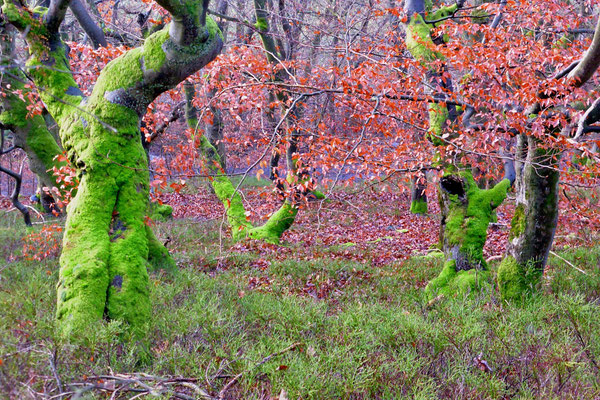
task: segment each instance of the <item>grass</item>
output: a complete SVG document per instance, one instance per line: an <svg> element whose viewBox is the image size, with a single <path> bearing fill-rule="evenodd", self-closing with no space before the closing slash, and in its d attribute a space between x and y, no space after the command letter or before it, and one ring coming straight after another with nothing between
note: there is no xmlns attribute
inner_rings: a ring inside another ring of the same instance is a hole
<svg viewBox="0 0 600 400"><path fill-rule="evenodd" d="M159 224L158 235L171 238L181 272L174 276L158 273L151 277L153 317L148 324L148 345L153 355L151 362L140 364L140 344L127 339L126 329L118 322L105 322L95 329L93 340L82 346L62 342L54 336L53 320L58 261L55 257L38 262L28 261L19 256L25 229L2 217L0 227L0 398L18 399L37 398L49 399L82 386L71 386L78 381L107 386L92 376L143 373L158 377L183 377L193 379L194 384L214 397L230 382L225 399L276 399L283 390L289 399L423 399L456 398L489 399L511 398L528 399L598 398L600 394L600 249L565 249L558 254L587 273L578 272L559 258L551 257L541 292L521 305L502 302L493 284L472 296L448 298L429 304L422 290L427 281L438 274L443 261L438 257L413 258L384 265L328 258L326 249L319 249L323 257L307 260L291 256L283 259L249 246L232 248L225 237L222 252L219 244L218 221L199 223L182 219ZM84 399L107 399L111 395L96 389L85 392ZM177 386L177 390L193 395L189 387ZM131 398L136 394L129 392L114 398ZM303 244L287 244L293 250ZM158 398L173 398L165 393Z"/></svg>

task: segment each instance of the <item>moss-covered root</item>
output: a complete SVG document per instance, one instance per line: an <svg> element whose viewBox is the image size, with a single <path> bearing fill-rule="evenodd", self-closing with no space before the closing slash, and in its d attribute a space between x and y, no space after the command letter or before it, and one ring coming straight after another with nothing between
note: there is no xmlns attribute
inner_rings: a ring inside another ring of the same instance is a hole
<svg viewBox="0 0 600 400"><path fill-rule="evenodd" d="M298 208L286 200L279 210L271 216L265 224L259 227L253 228L250 230L248 236L253 239L259 239L271 243L278 244L284 232L291 227L298 212Z"/></svg>
<svg viewBox="0 0 600 400"><path fill-rule="evenodd" d="M153 221L158 221L163 222L169 220L173 218L173 209L170 205L164 204L153 203L150 205L150 209L149 213L150 217Z"/></svg>
<svg viewBox="0 0 600 400"><path fill-rule="evenodd" d="M105 310L107 291L109 283L108 264L110 253L110 240L107 233L117 192L117 186L113 179L100 179L90 180L89 175L84 175L77 194L68 207L68 214L60 262L61 266L57 288L57 316L59 333L68 338L81 338L88 331L90 324L102 319Z"/></svg>
<svg viewBox="0 0 600 400"><path fill-rule="evenodd" d="M176 262L169 253L165 246L158 240L149 226L146 226L146 235L148 242L148 270L152 272L163 270L174 274L177 270Z"/></svg>
<svg viewBox="0 0 600 400"><path fill-rule="evenodd" d="M121 319L129 323L135 336L141 337L144 332L144 327L151 315L151 307L149 297L149 280L147 272L148 247L147 232L144 218L147 208L148 192L139 188L144 186L136 181L132 173L128 180L122 181L111 223L110 236L109 276L110 282L107 303L107 313L110 319Z"/></svg>
<svg viewBox="0 0 600 400"><path fill-rule="evenodd" d="M410 212L413 214L422 215L426 215L428 211L428 209L427 202L423 200L419 199L412 201L410 207Z"/></svg>
<svg viewBox="0 0 600 400"><path fill-rule="evenodd" d="M429 282L425 289L426 294L430 299L440 294L447 296L451 296L457 294L462 295L477 291L485 284L490 282L490 271L482 269L457 270L455 260L448 260L444 265L443 269L439 276Z"/></svg>

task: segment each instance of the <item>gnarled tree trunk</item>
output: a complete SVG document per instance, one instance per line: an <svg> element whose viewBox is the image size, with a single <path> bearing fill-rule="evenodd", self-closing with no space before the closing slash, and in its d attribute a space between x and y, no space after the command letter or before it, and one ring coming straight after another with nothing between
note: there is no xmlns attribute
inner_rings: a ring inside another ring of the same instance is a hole
<svg viewBox="0 0 600 400"><path fill-rule="evenodd" d="M430 296L440 293L448 295L458 292L463 293L476 288L483 282L489 280L489 273L486 261L483 256L483 248L486 242L488 225L494 218L493 212L504 200L511 185L511 178L504 179L490 189L485 190L478 187L470 172L466 171L459 173L450 173L443 176L440 180L439 198L442 218L440 233L440 241L442 245L446 261L443 269L439 276L429 283L426 290Z"/></svg>
<svg viewBox="0 0 600 400"><path fill-rule="evenodd" d="M256 227L248 220L240 194L224 171L217 148L213 145L207 137L200 132L194 138L200 153L204 157L206 167L210 174L211 185L216 195L223 204L233 239L237 241L247 238L262 240L272 243L279 243L283 233L291 227L298 212L299 205L292 199L286 199L278 211L273 214L264 225ZM198 124L196 111L192 103L194 95L194 86L186 82L185 86L186 96L186 120L190 129L197 130Z"/></svg>
<svg viewBox="0 0 600 400"><path fill-rule="evenodd" d="M90 325L104 316L125 320L136 335L143 335L146 323L151 318L147 270L150 242L145 222L149 188L148 161L140 139L139 122L151 102L161 93L173 87L215 58L223 44L218 26L206 16L208 1L191 1L162 0L156 1L173 16L173 22L163 30L148 37L143 46L131 50L111 62L103 69L89 98L85 98L73 78L58 30L70 1L53 0L47 12L31 11L12 1L4 0L2 11L12 24L25 33L30 55L27 65L46 107L59 126L61 139L69 158L81 176L78 193L69 205L61 258L61 267L57 292L57 315L59 331L65 336L75 338L83 336Z"/></svg>

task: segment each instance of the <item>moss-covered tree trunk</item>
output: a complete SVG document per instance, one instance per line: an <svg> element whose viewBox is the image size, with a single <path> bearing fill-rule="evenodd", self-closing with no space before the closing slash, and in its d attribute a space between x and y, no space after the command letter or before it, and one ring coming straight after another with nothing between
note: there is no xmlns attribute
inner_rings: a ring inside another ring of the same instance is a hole
<svg viewBox="0 0 600 400"><path fill-rule="evenodd" d="M487 228L494 216L493 212L503 201L512 183L511 179L504 179L490 190L481 190L466 166L450 165L439 165L447 171L440 180L438 195L441 211L440 240L445 256L444 268L438 277L431 281L426 289L429 295L463 293L478 287L480 283L489 280L489 273L483 254L483 249L487 236ZM409 20L405 27L406 33L406 46L412 56L426 68L424 79L425 92L435 98L435 102L428 103L429 128L428 139L436 146L443 146L447 144L441 139L449 123L455 122L458 116L455 107L448 107L444 100L453 89L451 79L438 67L433 67L435 61L443 60L443 56L435 50L435 42L444 43L442 38L433 38L431 33L436 24L426 22L442 19L452 14L462 6L462 2L441 8L434 12L426 8L426 2L422 0L406 0L405 7ZM413 180L410 212L422 214L427 213L427 204L424 196L426 180L418 177ZM466 171L457 172L459 168ZM456 137L450 134L449 139Z"/></svg>
<svg viewBox="0 0 600 400"><path fill-rule="evenodd" d="M405 25L406 37L405 41L407 49L416 61L423 65L427 69L424 78L424 92L438 99L444 99L447 93L452 91L452 83L448 76L444 77L440 70L433 66L436 60L443 60L443 56L438 52L434 50L435 45L443 43L443 38L432 38L432 31L435 27L436 23L426 23L427 20L433 21L450 15L460 7L456 4L440 8L435 11L431 11L431 4L427 5L424 0L405 1L404 9L409 19ZM450 108L443 102L432 102L428 104L429 128L427 137L434 145L445 145L440 139L447 124L455 121L457 117L456 108ZM422 172L420 176L413 178L411 197L410 212L417 214L427 214L427 199L424 195L427 183L426 175Z"/></svg>
<svg viewBox="0 0 600 400"><path fill-rule="evenodd" d="M271 243L279 243L283 233L291 227L297 215L299 205L291 199L285 200L280 209L271 216L263 226L254 227L247 217L241 195L223 169L218 151L206 136L197 130L198 124L196 110L193 105L194 86L186 82L185 86L186 108L186 119L189 128L197 132L194 138L200 154L204 159L206 167L210 175L211 185L216 195L223 204L233 240L237 241L247 238L262 240Z"/></svg>
<svg viewBox="0 0 600 400"><path fill-rule="evenodd" d="M57 316L59 329L62 334L73 339L84 336L90 325L104 316L125 320L137 336L143 334L145 324L151 319L147 270L150 242L145 217L148 205L149 178L147 158L140 139L139 122L149 105L160 93L171 88L215 58L223 44L217 25L206 16L208 1L156 1L173 16L173 22L163 30L148 37L142 46L131 50L111 62L103 69L89 98L84 98L73 78L58 30L68 6L68 1L52 1L48 10L31 11L12 1L5 0L2 9L3 15L25 35L30 55L27 65L29 74L39 89L42 100L60 128L60 136L68 156L80 175L80 185L76 196L69 205L61 258L61 267L57 291Z"/></svg>
<svg viewBox="0 0 600 400"><path fill-rule="evenodd" d="M412 181L411 192L411 197L410 212L414 214L424 215L427 214L428 209L426 192L427 186L426 175L422 173L422 176L417 176L413 177Z"/></svg>
<svg viewBox="0 0 600 400"><path fill-rule="evenodd" d="M483 282L489 280L489 271L483 255L483 249L487 236L487 229L494 216L493 212L504 200L511 185L511 179L504 179L492 188L484 191L478 187L470 172L447 173L440 180L439 198L442 218L441 223L440 238L446 261L443 269L440 275L429 283L426 289L430 296L437 294L445 294L464 293L476 288Z"/></svg>
<svg viewBox="0 0 600 400"><path fill-rule="evenodd" d="M517 198L515 213L512 220L507 253L498 270L498 282L503 297L507 299L516 300L534 292L541 279L553 241L558 219L559 181L559 175L558 165L560 154L557 150L544 148L537 138L532 136L522 135L518 138L517 153L517 182L516 186Z"/></svg>
<svg viewBox="0 0 600 400"><path fill-rule="evenodd" d="M549 147L532 135L520 135L517 150L517 205L511 225L507 253L498 270L498 282L503 298L510 300L519 300L533 293L539 285L553 241L558 218L559 184L560 173L559 169L560 149ZM568 85L574 88L583 86L595 73L600 65L600 19L598 19L593 39L582 59L556 74L552 79L560 79L566 76ZM587 126L600 120L598 103L594 101L577 125L576 137L585 135ZM538 101L526 113L541 118L553 109L544 110ZM546 135L551 136L559 134L555 127L546 127ZM539 98L547 95L538 93Z"/></svg>

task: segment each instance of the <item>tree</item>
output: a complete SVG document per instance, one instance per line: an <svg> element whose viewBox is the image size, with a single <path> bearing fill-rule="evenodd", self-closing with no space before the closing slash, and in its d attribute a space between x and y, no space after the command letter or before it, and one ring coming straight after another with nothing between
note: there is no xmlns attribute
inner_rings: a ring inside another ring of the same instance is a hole
<svg viewBox="0 0 600 400"><path fill-rule="evenodd" d="M517 188L517 203L515 213L512 220L507 253L498 270L498 282L503 297L512 300L519 300L535 291L539 284L544 271L557 227L558 213L561 147L551 142L545 141L532 133L519 135L516 150L517 169L519 173ZM549 138L571 135L573 126L562 119L562 125L549 124L548 121L560 114L561 110L553 100L583 85L590 80L600 64L600 20L599 18L591 45L581 59L573 63L545 82L538 94L539 100L526 111L531 116L534 124L540 120L544 127L544 134ZM575 138L580 139L597 128L590 126L600 120L598 102L596 99L576 125ZM566 77L566 86L562 90L550 89L549 93L543 87L551 87L559 80Z"/></svg>
<svg viewBox="0 0 600 400"><path fill-rule="evenodd" d="M467 291L490 279L486 261L483 256L483 248L486 240L488 224L494 219L494 211L504 200L515 178L514 171L508 165L505 177L491 189L480 189L474 179L469 166L461 162L448 162L438 153L435 157L438 165L444 172L440 179L439 200L441 211L440 244L445 255L446 262L440 275L429 283L427 289L431 295L439 293L449 294L458 291ZM437 147L445 146L448 140L456 139L460 135L459 130L455 125L458 117L456 101L452 101L451 96L455 96L451 77L444 62L445 56L438 51L432 32L436 25L454 15L464 5L462 0L450 6L442 7L434 12L426 5L424 0L413 0L405 2L405 10L408 20L406 27L406 47L417 61L426 68L425 92L434 98L428 104L429 124L428 139ZM427 209L426 201L423 197L425 186L417 180L413 182L411 211L417 213L425 213ZM438 40L440 45L444 43L443 35L439 33Z"/></svg>
<svg viewBox="0 0 600 400"><path fill-rule="evenodd" d="M53 175L47 171L53 168L60 169L65 164L56 158L62 152L52 132L48 129L46 121L37 107L34 94L26 84L26 78L22 71L14 64L15 57L14 46L14 34L10 29L10 25L0 21L0 34L2 38L1 49L2 58L1 85L3 95L0 98L0 128L11 132L15 148L22 148L27 155L30 168L37 176L41 202L45 210L58 212L60 210L53 206L55 202L50 190L60 186ZM26 223L30 224L29 211L23 206L17 204L20 184L17 184L13 196L13 203L24 215ZM4 169L2 172L8 173L16 179L16 174Z"/></svg>
<svg viewBox="0 0 600 400"><path fill-rule="evenodd" d="M27 65L28 71L47 109L59 126L61 140L70 161L76 167L81 179L77 195L69 205L61 259L61 268L57 292L57 316L60 332L69 337L82 336L89 324L106 316L125 320L136 334L143 335L145 322L150 318L147 269L148 259L164 251L155 247L157 243L145 221L148 204L148 161L140 139L139 120L145 113L148 106L160 93L172 88L215 58L224 43L216 23L206 16L209 1L156 1L172 16L172 22L164 29L148 37L142 46L131 50L109 63L101 72L90 96L86 99L74 80L59 32L69 1L53 0L48 9L29 9L20 1L5 0L2 5L3 16L19 30L24 33L30 55Z"/></svg>

